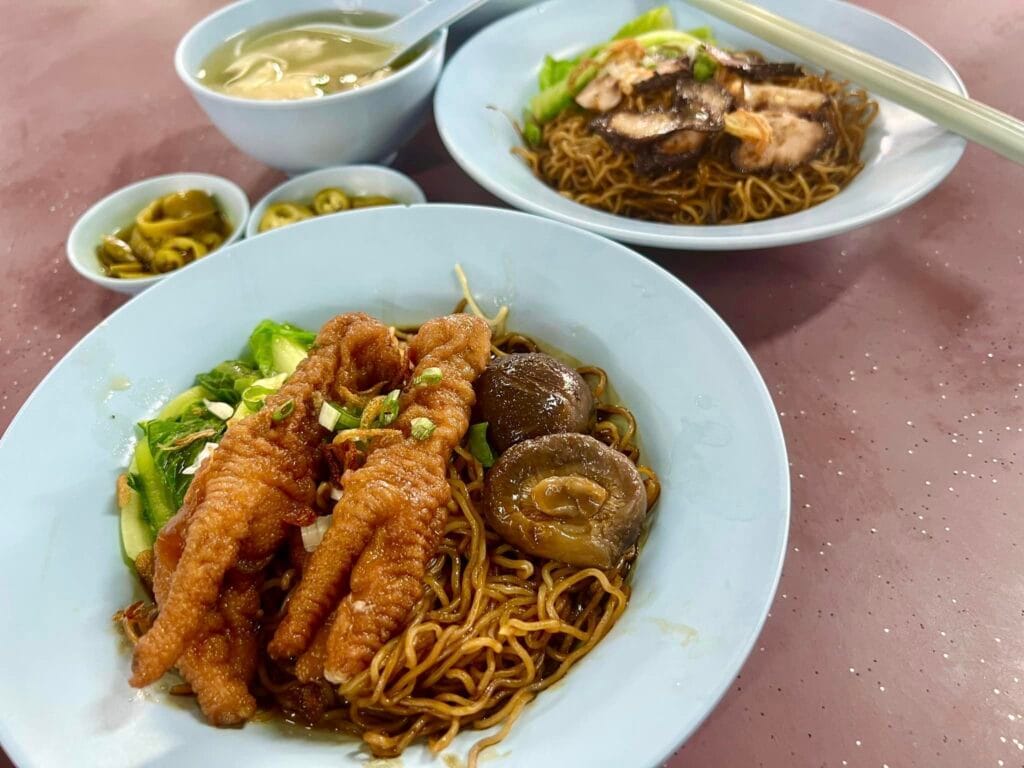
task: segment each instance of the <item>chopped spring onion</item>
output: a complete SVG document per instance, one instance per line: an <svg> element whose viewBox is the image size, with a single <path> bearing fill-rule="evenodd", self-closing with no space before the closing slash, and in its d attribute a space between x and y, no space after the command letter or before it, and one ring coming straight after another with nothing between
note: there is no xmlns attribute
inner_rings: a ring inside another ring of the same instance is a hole
<svg viewBox="0 0 1024 768"><path fill-rule="evenodd" d="M429 418L423 417L412 418L410 425L410 430L413 438L420 441L425 440L431 436L436 429L436 425Z"/></svg>
<svg viewBox="0 0 1024 768"><path fill-rule="evenodd" d="M487 439L488 422L482 422L471 425L468 431L468 447L469 451L481 464L485 468L489 468L495 463L495 457Z"/></svg>
<svg viewBox="0 0 1024 768"><path fill-rule="evenodd" d="M399 401L400 391L396 389L389 392L382 402L377 418L378 426L385 427L393 423L399 413Z"/></svg>
<svg viewBox="0 0 1024 768"><path fill-rule="evenodd" d="M702 82L710 80L714 75L717 69L717 64L714 59L709 56L703 48L693 59L692 73L695 80Z"/></svg>
<svg viewBox="0 0 1024 768"><path fill-rule="evenodd" d="M208 442L207 441L191 465L181 470L181 474L186 475L194 475L198 470L204 461L209 458L218 447L218 443Z"/></svg>
<svg viewBox="0 0 1024 768"><path fill-rule="evenodd" d="M295 405L294 400L288 399L275 410L272 415L272 419L274 422L278 422L282 421L290 415L294 410Z"/></svg>
<svg viewBox="0 0 1024 768"><path fill-rule="evenodd" d="M321 407L318 419L321 426L332 431L343 429L352 429L359 428L361 420L359 413L354 413L346 407L333 403L325 401Z"/></svg>
<svg viewBox="0 0 1024 768"><path fill-rule="evenodd" d="M442 370L438 367L428 367L415 377L412 382L414 386L429 386L439 383L442 379Z"/></svg>
<svg viewBox="0 0 1024 768"><path fill-rule="evenodd" d="M313 523L300 529L302 541L305 550L310 553L316 550L320 544L326 532L330 528L333 517L331 514L325 516L317 517Z"/></svg>
<svg viewBox="0 0 1024 768"><path fill-rule="evenodd" d="M260 385L254 385L247 387L242 396L242 401L249 410L253 412L259 411L263 407L266 397L271 394L276 390Z"/></svg>
<svg viewBox="0 0 1024 768"><path fill-rule="evenodd" d="M319 414L318 421L321 426L330 431L334 431L341 417L341 410L330 403L325 401L322 405Z"/></svg>
<svg viewBox="0 0 1024 768"><path fill-rule="evenodd" d="M230 419L234 412L234 408L229 403L212 401L203 398L203 404L210 413L223 421Z"/></svg>
<svg viewBox="0 0 1024 768"><path fill-rule="evenodd" d="M334 405L340 413L340 415L337 426L338 429L351 429L360 427L360 412L351 410L347 407Z"/></svg>

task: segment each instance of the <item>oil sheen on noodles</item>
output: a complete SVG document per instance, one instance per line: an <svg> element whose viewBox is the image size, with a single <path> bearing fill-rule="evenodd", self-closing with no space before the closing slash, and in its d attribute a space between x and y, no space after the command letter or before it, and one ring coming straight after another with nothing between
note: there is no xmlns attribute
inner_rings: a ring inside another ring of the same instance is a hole
<svg viewBox="0 0 1024 768"><path fill-rule="evenodd" d="M723 134L714 138L709 149L692 166L655 177L644 176L634 169L631 155L611 147L604 139L587 129L591 115L568 109L544 127L539 149L514 148L542 181L576 202L627 217L674 224L736 224L776 217L807 209L837 195L864 168L860 158L867 130L877 114L878 106L866 92L826 76L807 75L799 77L774 77L770 82L780 85L823 92L834 98L829 108L837 137L833 145L808 165L791 171L755 174L736 171L728 157L734 140ZM634 96L627 107L640 110L652 104Z"/></svg>
<svg viewBox="0 0 1024 768"><path fill-rule="evenodd" d="M555 561L523 556L490 530L480 510L485 468L469 453L458 447L448 468L453 500L442 544L427 573L424 595L404 631L378 651L368 668L339 689L323 681L302 685L289 670L262 653L255 692L263 708L279 713L296 725L334 730L360 737L376 757L395 757L414 741L424 739L435 754L444 750L461 730L499 729L474 744L468 756L468 768L476 766L482 749L502 741L530 700L559 680L604 638L624 611L630 595L628 577L637 553L635 546L614 569L572 567ZM579 371L589 380L595 394L597 418L591 434L638 463L635 420L627 408L605 402L609 381L602 370L586 366ZM283 612L284 602L298 575L281 556L276 577L266 580L262 596L264 616L260 646L264 650ZM152 618L151 608L137 604L123 612L120 623L131 640L143 634ZM537 351L535 342L516 333L495 338L494 354ZM659 480L650 469L638 465L645 482L649 511L659 496ZM317 494L326 512L331 502L326 492Z"/></svg>

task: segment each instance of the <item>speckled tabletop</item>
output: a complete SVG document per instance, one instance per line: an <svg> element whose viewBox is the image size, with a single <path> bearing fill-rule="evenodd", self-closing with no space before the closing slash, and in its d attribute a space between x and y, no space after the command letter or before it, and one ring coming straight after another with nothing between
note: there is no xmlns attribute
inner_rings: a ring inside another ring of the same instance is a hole
<svg viewBox="0 0 1024 768"><path fill-rule="evenodd" d="M791 457L793 522L784 576L766 628L734 687L702 728L668 764L674 768L830 766L1024 766L1024 489L1019 452L1024 448L1024 360L1021 299L1024 270L1024 170L973 146L944 185L902 215L838 238L772 251L725 254L647 253L699 292L730 324L754 356L776 401ZM64 260L64 241L70 225L95 199L133 180L176 170L208 171L233 178L256 200L282 177L238 153L211 127L177 80L170 63L175 41L217 2L189 0L177 3L35 0L6 6L0 31L0 386L0 429L4 429L34 386L76 341L124 300L77 277ZM863 4L893 17L937 47L962 74L973 96L1023 116L1024 6L1019 0L864 0ZM432 201L498 204L453 164L429 125L401 153L395 165L416 178Z"/></svg>

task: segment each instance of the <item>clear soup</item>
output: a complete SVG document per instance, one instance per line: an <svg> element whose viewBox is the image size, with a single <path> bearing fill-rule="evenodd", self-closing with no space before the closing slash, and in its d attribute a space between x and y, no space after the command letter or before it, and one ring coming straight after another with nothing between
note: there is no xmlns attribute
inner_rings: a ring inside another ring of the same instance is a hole
<svg viewBox="0 0 1024 768"><path fill-rule="evenodd" d="M197 79L212 89L236 97L261 100L290 100L320 97L360 87L387 77L397 66L383 66L393 51L391 44L373 38L372 29L394 22L394 17L380 13L362 12L322 11L291 17L244 31L230 38L208 55L197 75ZM362 27L367 29L367 36L354 36L342 30L346 27Z"/></svg>

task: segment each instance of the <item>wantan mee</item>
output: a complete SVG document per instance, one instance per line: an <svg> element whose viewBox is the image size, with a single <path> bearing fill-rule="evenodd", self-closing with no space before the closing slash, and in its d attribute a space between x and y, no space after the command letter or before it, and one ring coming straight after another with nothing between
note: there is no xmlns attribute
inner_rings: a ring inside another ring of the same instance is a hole
<svg viewBox="0 0 1024 768"><path fill-rule="evenodd" d="M609 401L608 377L596 366L573 368L545 353L528 337L504 331L504 314L484 320L471 300L459 303L455 314L396 330L358 312L337 316L316 333L266 320L253 332L245 358L226 361L196 378L196 386L169 404L157 419L144 423L132 467L120 483L123 550L153 598L128 607L114 618L134 644L132 684L146 686L174 667L183 679L171 692L195 696L205 717L216 725L240 725L261 709L299 725L356 735L377 757L394 757L420 739L438 754L463 730L499 728L473 745L467 763L475 767L482 750L504 738L529 702L559 680L606 636L628 605L630 572L659 486L656 474L640 463L636 421L626 406Z"/></svg>
<svg viewBox="0 0 1024 768"><path fill-rule="evenodd" d="M540 72L540 91L531 102L522 129L525 145L514 149L541 180L575 202L627 217L676 224L739 224L803 211L836 195L864 168L861 156L868 130L879 108L866 92L823 74L811 74L798 64L769 62L756 52L731 52L718 46L707 27L686 32L676 30L669 8L660 6L627 23L609 42L592 47L573 60L546 59Z"/></svg>

